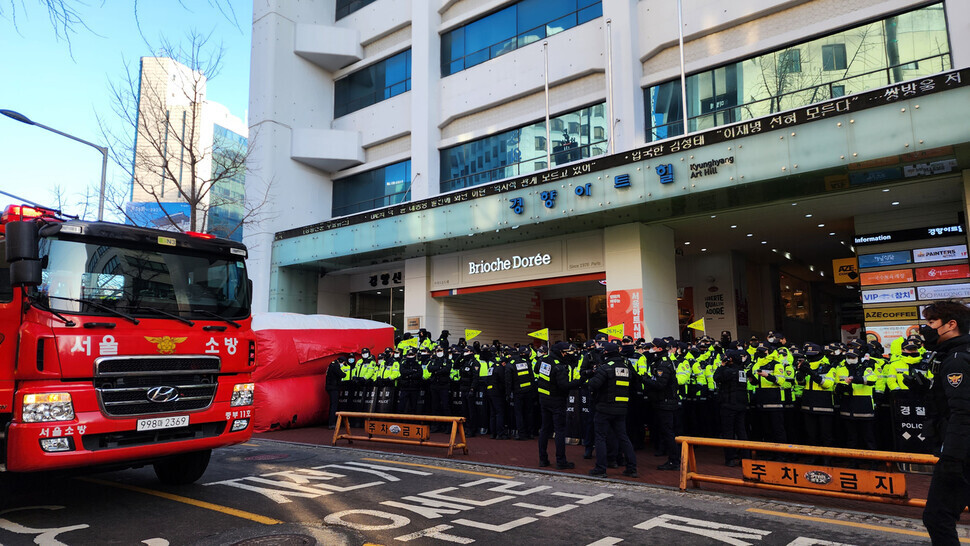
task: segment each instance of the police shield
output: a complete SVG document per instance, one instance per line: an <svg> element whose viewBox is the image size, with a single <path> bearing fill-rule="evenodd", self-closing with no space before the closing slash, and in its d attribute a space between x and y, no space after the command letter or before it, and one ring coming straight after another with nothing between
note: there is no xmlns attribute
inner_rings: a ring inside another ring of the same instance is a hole
<svg viewBox="0 0 970 546"><path fill-rule="evenodd" d="M379 413L393 413L395 406L395 388L390 385L386 385L378 387L374 412Z"/></svg>
<svg viewBox="0 0 970 546"><path fill-rule="evenodd" d="M893 428L893 444L896 451L915 453L932 453L934 447L929 437L931 418L928 411L927 397L922 393L910 390L897 390L891 392L891 404Z"/></svg>

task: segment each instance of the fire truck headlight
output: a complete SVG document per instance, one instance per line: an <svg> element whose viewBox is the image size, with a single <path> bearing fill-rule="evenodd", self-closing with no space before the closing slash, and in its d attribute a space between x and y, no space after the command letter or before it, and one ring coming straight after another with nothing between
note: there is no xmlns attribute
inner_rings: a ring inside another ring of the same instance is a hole
<svg viewBox="0 0 970 546"><path fill-rule="evenodd" d="M22 420L26 423L48 422L55 421L69 421L75 418L74 410L70 393L47 393L43 394L30 394L24 395L23 400Z"/></svg>
<svg viewBox="0 0 970 546"><path fill-rule="evenodd" d="M244 430L248 427L249 423L249 419L237 419L232 423L231 428L231 432L235 432L239 431Z"/></svg>
<svg viewBox="0 0 970 546"><path fill-rule="evenodd" d="M230 405L233 407L240 406L247 406L253 404L254 383L247 383L245 384L236 384L234 387Z"/></svg>
<svg viewBox="0 0 970 546"><path fill-rule="evenodd" d="M40 439L41 448L46 452L55 452L74 451L73 443L71 439L66 437L60 437L56 438L50 438Z"/></svg>

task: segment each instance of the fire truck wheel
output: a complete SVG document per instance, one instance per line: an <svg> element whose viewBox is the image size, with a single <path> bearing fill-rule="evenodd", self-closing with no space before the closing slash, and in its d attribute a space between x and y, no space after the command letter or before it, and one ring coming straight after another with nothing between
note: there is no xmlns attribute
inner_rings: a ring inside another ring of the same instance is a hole
<svg viewBox="0 0 970 546"><path fill-rule="evenodd" d="M203 475L210 460L211 449L171 456L154 463L153 467L157 477L162 483L170 485L184 485L193 483Z"/></svg>

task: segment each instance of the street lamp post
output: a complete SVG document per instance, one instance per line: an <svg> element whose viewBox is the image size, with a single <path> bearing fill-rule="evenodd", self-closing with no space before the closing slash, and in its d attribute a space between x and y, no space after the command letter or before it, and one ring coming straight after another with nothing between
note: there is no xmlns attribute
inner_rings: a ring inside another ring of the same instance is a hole
<svg viewBox="0 0 970 546"><path fill-rule="evenodd" d="M102 164L98 212L98 221L102 221L103 217L106 185L106 171L108 156L108 148L85 140L75 136L34 121L24 115L12 110L0 109L0 114L25 124L38 127L60 135L95 148L102 154Z"/></svg>

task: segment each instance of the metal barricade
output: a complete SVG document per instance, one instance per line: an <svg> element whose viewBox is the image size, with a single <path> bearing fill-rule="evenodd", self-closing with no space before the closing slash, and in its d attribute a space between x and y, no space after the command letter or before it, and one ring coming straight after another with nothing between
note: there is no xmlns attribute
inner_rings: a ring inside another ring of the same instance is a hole
<svg viewBox="0 0 970 546"><path fill-rule="evenodd" d="M352 444L354 440L448 448L448 456L452 456L454 449L462 449L464 454L469 454L463 426L465 417L396 414L384 413L352 412L339 411L337 417L332 444L336 445L338 440L346 440ZM450 439L447 443L428 440L430 436L428 425L419 423L451 423ZM350 424L351 418L364 420L364 431L367 435L353 435Z"/></svg>
<svg viewBox="0 0 970 546"><path fill-rule="evenodd" d="M757 479L705 474L698 472L694 450L695 446L730 448L760 452L777 452L818 457L830 457L883 462L934 465L938 459L934 455L863 450L698 437L679 436L675 439L681 446L680 490L687 491L689 481L695 489L702 482L850 499L918 507L925 507L925 499L909 498L904 484L893 491L892 476L902 475L888 470L884 472L837 468L825 466L787 462L770 462L750 460L744 461L743 474L753 475ZM849 484L859 490L859 476L880 478L873 490L876 494L855 493L846 491L844 481L840 490L826 489L832 481L843 475L854 477ZM772 467L785 471L785 477L793 478L792 485L765 482ZM801 487L794 485L802 475ZM830 475L833 470L839 472L837 476ZM800 469L808 472L795 472Z"/></svg>

